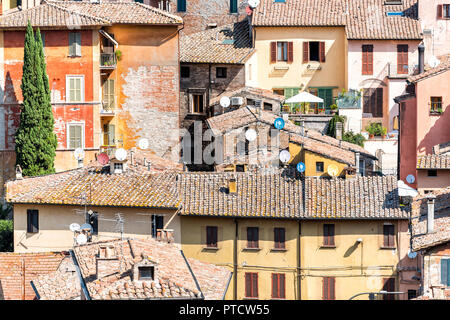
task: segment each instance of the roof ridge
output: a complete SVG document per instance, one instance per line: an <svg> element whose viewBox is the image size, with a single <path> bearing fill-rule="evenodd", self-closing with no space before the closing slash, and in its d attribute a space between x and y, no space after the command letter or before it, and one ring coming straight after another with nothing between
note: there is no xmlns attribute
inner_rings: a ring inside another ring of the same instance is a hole
<svg viewBox="0 0 450 320"><path fill-rule="evenodd" d="M175 15L173 15L165 11L139 2L117 2L120 3L124 3L131 4L135 5L136 4L150 10L163 15L179 21L184 24L184 20L180 17Z"/></svg>
<svg viewBox="0 0 450 320"><path fill-rule="evenodd" d="M101 18L97 16L92 16L87 14L74 11L70 9L58 6L57 3L62 2L77 2L77 4L81 3L85 3L81 1L57 1L47 0L43 0L43 2L38 6L32 8L36 8L38 7L44 3L61 10L74 14L88 18L96 20L110 24L112 23L111 21L104 19Z"/></svg>

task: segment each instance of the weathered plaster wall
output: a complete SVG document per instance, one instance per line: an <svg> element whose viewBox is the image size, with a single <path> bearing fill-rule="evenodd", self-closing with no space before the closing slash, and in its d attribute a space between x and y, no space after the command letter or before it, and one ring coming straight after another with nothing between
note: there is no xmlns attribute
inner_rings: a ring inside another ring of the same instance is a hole
<svg viewBox="0 0 450 320"><path fill-rule="evenodd" d="M448 0L420 0L418 3L418 10L419 20L421 24L422 30L430 30L432 33L424 32L425 55L426 62L433 55L437 56L450 53L450 19L437 19L437 8L438 4L448 4Z"/></svg>

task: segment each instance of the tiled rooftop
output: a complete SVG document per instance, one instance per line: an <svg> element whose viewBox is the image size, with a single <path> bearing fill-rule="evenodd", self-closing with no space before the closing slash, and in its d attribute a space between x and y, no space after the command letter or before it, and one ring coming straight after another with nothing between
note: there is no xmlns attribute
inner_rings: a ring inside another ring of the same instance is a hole
<svg viewBox="0 0 450 320"><path fill-rule="evenodd" d="M280 102L280 103L286 99L283 95L279 95L270 90L265 89L246 86L247 87L242 87L236 90L231 91L227 91L214 98L210 100L210 105L214 105L220 103L220 100L223 96L232 97L247 93L253 96L259 97L265 99L275 100Z"/></svg>
<svg viewBox="0 0 450 320"><path fill-rule="evenodd" d="M413 83L421 81L433 76L435 76L444 72L447 72L450 68L450 54L446 54L448 55L441 56L437 58L440 60L440 64L435 67L426 66L424 72L417 75L411 76L408 79L409 82Z"/></svg>
<svg viewBox="0 0 450 320"><path fill-rule="evenodd" d="M403 5L384 5L384 0L289 0L284 3L277 3L272 0L261 0L260 5L254 10L253 21L254 26L274 26L285 27L302 26L306 27L319 26L323 27L338 26L344 26L348 40L367 39L422 39L420 24L417 18L417 0L403 0ZM386 12L402 12L404 15L387 16Z"/></svg>
<svg viewBox="0 0 450 320"><path fill-rule="evenodd" d="M249 37L249 29L247 20L242 21L188 35L181 36L180 41L181 52L180 61L186 63L216 63L243 64L250 56L254 50L251 45Z"/></svg>
<svg viewBox="0 0 450 320"><path fill-rule="evenodd" d="M33 26L51 28L86 27L102 26L114 24L153 24L160 25L173 24L175 25L184 23L181 18L150 6L135 2L105 2L95 3L76 1L53 1L45 0L39 5L26 10L16 11L12 11L0 17L0 28L25 28L29 19Z"/></svg>
<svg viewBox="0 0 450 320"><path fill-rule="evenodd" d="M450 169L450 155L434 155L429 154L429 155L418 156L417 161L417 169Z"/></svg>
<svg viewBox="0 0 450 320"><path fill-rule="evenodd" d="M412 248L416 251L429 248L450 241L450 187L419 197L413 202L412 209L412 217L411 221L412 227ZM434 232L430 233L427 233L427 212L428 202L427 197L431 195L435 196Z"/></svg>
<svg viewBox="0 0 450 320"><path fill-rule="evenodd" d="M217 266L194 259L186 260L179 248L173 244L157 241L153 239L143 240L128 239L124 240L117 239L109 241L96 242L74 247L74 253L90 298L94 300L145 299L160 299L171 298L194 299L222 299L228 287L231 272L227 268ZM55 299L59 300L75 298L77 290L81 288L79 284L74 285L72 275L57 273L52 277L43 278L36 281L35 285L41 299ZM134 269L141 265L150 265L156 267L152 279L140 279ZM106 258L99 254L106 247L112 253L97 266L99 258ZM68 286L76 290L68 290Z"/></svg>
<svg viewBox="0 0 450 320"><path fill-rule="evenodd" d="M26 300L31 300L35 298L35 293L30 285L30 281L33 281L40 276L52 273L57 270L61 262L68 254L64 252L55 253L51 252L45 253L0 253L0 300L22 300L22 294L24 294ZM25 280L23 277L23 269L25 269ZM25 288L23 288L23 283L26 283Z"/></svg>

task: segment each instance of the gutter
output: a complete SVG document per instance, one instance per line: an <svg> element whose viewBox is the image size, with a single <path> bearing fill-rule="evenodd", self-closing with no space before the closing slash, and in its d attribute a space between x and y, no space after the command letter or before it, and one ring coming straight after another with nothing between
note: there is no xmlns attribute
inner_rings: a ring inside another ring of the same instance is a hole
<svg viewBox="0 0 450 320"><path fill-rule="evenodd" d="M225 297L228 290L229 286L230 283L232 278L233 278L233 272L231 272L229 278L227 282L226 288L223 294L222 299L223 300L225 300Z"/></svg>
<svg viewBox="0 0 450 320"><path fill-rule="evenodd" d="M183 257L190 272L198 289L200 293L200 300L205 300L205 298L203 293L198 282L196 277L191 268L189 263L182 250L180 250L180 252Z"/></svg>
<svg viewBox="0 0 450 320"><path fill-rule="evenodd" d="M237 268L238 266L237 261L238 263L237 253L238 229L238 221L235 217L234 221L235 223L235 237L233 243L233 276L234 274L233 283L233 300L237 300Z"/></svg>
<svg viewBox="0 0 450 320"><path fill-rule="evenodd" d="M34 291L37 298L39 301L41 298L41 297L38 292L38 291L33 282L34 281L30 281L31 286Z"/></svg>
<svg viewBox="0 0 450 320"><path fill-rule="evenodd" d="M76 269L77 275L78 275L82 291L87 300L92 300L88 290L85 283L83 276L82 276L80 268L74 253L73 250L69 250L71 256Z"/></svg>

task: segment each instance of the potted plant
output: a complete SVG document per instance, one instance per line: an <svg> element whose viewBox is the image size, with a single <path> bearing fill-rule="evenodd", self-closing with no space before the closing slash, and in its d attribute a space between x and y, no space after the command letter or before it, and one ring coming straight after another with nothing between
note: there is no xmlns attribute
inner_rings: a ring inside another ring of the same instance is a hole
<svg viewBox="0 0 450 320"><path fill-rule="evenodd" d="M366 130L369 134L369 138L372 139L374 138L375 133L376 129L375 128L372 124L371 122L371 124L366 126L365 128Z"/></svg>
<svg viewBox="0 0 450 320"><path fill-rule="evenodd" d="M437 110L438 115L439 114L442 114L443 112L442 108L440 106Z"/></svg>
<svg viewBox="0 0 450 320"><path fill-rule="evenodd" d="M386 127L382 126L382 128L381 132L382 130L381 134L383 139L386 139L387 129Z"/></svg>
<svg viewBox="0 0 450 320"><path fill-rule="evenodd" d="M122 58L122 54L121 50L116 50L115 53L116 58L119 62Z"/></svg>
<svg viewBox="0 0 450 320"><path fill-rule="evenodd" d="M336 104L331 104L333 105L330 105L331 114L333 115L337 113L338 107Z"/></svg>

